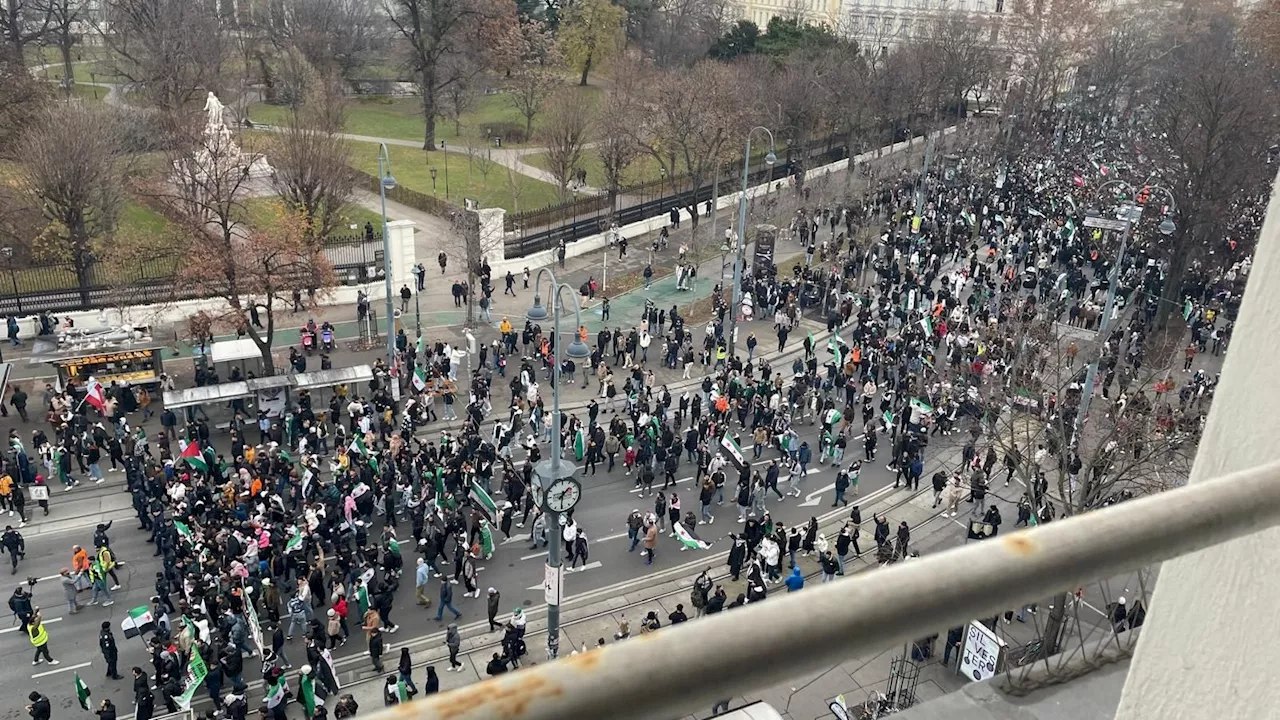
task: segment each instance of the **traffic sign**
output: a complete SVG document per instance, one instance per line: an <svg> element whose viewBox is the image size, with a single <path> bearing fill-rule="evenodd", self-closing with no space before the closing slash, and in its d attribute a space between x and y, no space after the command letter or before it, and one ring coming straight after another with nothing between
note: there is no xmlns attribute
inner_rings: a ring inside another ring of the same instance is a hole
<svg viewBox="0 0 1280 720"><path fill-rule="evenodd" d="M1126 229L1129 223L1125 220L1108 218L1093 216L1087 216L1084 221L1085 227L1107 230L1122 231Z"/></svg>

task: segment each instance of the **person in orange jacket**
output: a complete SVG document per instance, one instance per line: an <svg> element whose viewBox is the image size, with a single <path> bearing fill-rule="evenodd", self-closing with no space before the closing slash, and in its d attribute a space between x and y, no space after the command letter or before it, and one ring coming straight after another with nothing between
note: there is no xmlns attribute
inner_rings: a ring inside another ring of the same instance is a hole
<svg viewBox="0 0 1280 720"><path fill-rule="evenodd" d="M90 561L87 553L80 545L73 545L73 549L72 565L74 573L87 572L90 568Z"/></svg>

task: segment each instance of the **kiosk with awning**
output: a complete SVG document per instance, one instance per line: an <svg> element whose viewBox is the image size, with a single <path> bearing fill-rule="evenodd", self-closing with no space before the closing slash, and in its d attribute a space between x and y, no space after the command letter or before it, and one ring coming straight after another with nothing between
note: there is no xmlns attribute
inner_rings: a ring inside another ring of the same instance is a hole
<svg viewBox="0 0 1280 720"><path fill-rule="evenodd" d="M54 348L52 343L36 343L29 361L34 364L48 364L56 369L60 389L70 382L82 387L91 376L105 386L115 383L126 386L153 386L158 384L163 369L162 356L167 345L147 340L103 343L70 343Z"/></svg>

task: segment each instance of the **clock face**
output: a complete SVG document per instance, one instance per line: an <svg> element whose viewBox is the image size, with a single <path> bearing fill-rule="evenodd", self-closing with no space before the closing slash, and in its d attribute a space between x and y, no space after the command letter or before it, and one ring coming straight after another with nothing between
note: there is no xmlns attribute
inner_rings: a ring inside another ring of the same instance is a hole
<svg viewBox="0 0 1280 720"><path fill-rule="evenodd" d="M574 507L581 498L581 485L575 480L566 478L555 482L546 492L545 500L547 508L556 512L565 512Z"/></svg>

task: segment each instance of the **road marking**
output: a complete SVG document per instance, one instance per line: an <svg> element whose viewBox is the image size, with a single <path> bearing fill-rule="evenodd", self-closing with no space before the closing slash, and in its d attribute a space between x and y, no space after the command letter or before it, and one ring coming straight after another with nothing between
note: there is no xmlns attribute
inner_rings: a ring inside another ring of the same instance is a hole
<svg viewBox="0 0 1280 720"><path fill-rule="evenodd" d="M598 561L588 563L581 567L574 569L565 568L564 571L566 575L585 571L602 567L602 562ZM544 585L540 583L539 584L526 588L526 589L531 591L534 590L544 589Z"/></svg>
<svg viewBox="0 0 1280 720"><path fill-rule="evenodd" d="M34 674L32 675L32 679L37 679L43 677L52 675L63 672L75 670L90 666L92 662L85 662L79 664L62 667L56 669Z"/></svg>
<svg viewBox="0 0 1280 720"><path fill-rule="evenodd" d="M21 627L10 627L12 628L0 629L0 634L15 632L21 629ZM64 617L57 617L44 620L45 625L54 623L62 621Z"/></svg>
<svg viewBox="0 0 1280 720"><path fill-rule="evenodd" d="M523 561L538 558L543 558L547 557L547 553L544 549L544 551L523 556L520 559Z"/></svg>

